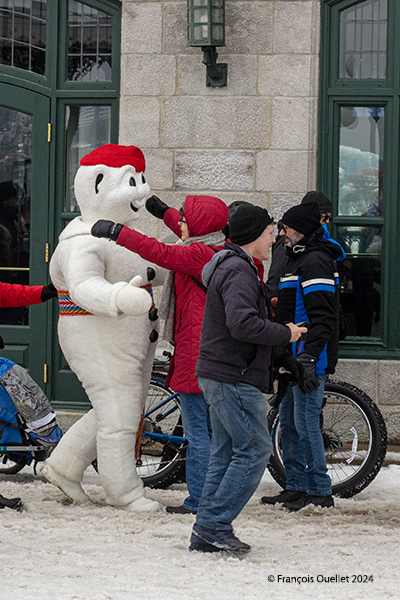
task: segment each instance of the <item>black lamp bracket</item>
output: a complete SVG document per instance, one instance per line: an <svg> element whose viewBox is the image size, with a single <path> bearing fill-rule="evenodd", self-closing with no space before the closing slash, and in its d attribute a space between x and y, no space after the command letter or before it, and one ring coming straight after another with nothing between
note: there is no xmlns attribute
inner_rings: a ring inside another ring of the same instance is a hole
<svg viewBox="0 0 400 600"><path fill-rule="evenodd" d="M227 75L228 65L225 63L217 63L218 54L215 46L205 46L201 48L203 53L203 62L206 66L206 85L213 87L222 87L227 85Z"/></svg>

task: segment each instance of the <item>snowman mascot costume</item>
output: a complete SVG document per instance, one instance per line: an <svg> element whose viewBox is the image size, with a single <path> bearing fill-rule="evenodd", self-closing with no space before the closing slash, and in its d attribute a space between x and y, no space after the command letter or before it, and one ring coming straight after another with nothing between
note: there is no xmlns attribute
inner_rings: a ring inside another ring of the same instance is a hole
<svg viewBox="0 0 400 600"><path fill-rule="evenodd" d="M88 502L89 498L81 486L84 471L97 456L99 473L109 504L136 512L160 510L160 504L145 497L144 488L135 468L135 443L149 384L157 337L156 326L157 313L152 303L152 284L159 285L163 280L164 270L145 261L138 255L107 240L94 238L90 233L92 225L99 219L109 219L132 227L151 190L144 177L145 159L138 147L108 144L93 151L82 159L75 180L75 194L82 213L62 231L50 265L50 276L59 294L60 314L58 329L60 344L65 357L85 388L93 408L69 429L41 469L42 475L78 504Z"/></svg>

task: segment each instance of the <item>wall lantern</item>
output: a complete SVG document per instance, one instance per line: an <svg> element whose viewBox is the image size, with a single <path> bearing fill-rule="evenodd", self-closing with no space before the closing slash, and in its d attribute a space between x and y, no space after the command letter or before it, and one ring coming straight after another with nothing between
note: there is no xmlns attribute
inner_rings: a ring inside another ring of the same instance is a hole
<svg viewBox="0 0 400 600"><path fill-rule="evenodd" d="M216 46L225 46L225 0L188 0L188 46L195 47L201 47L203 54L203 63L207 66L206 77L206 86L221 87L227 85L227 63L217 63L218 54L216 50Z"/></svg>

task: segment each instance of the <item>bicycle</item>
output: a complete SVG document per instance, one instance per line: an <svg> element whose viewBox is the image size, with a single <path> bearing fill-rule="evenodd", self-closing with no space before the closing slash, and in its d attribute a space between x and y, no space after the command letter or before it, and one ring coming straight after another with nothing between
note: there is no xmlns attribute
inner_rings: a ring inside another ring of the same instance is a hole
<svg viewBox="0 0 400 600"><path fill-rule="evenodd" d="M332 493L337 496L349 498L360 492L370 484L380 471L386 454L387 444L387 434L385 422L378 408L371 398L360 389L345 382L328 379L325 386L323 406L321 417L321 428L324 442L328 471L332 481ZM180 412L179 397L170 390L162 387L166 377L155 368L149 392L150 398L146 403L146 416L157 412L156 424L151 423L152 429L159 427L163 430L162 442L171 452L171 460L160 446L157 460L153 463L146 457L149 473L140 473L146 486L164 488L182 477L187 443L183 435L168 435L167 431L181 426L178 414ZM285 488L285 474L281 452L279 414L278 409L271 409L268 414L273 450L268 466L268 470L279 485ZM163 422L170 415L171 401L176 402L173 409L174 419L171 425ZM160 402L154 406L154 395L156 391L163 396L156 399ZM154 433L144 432L149 437L155 439ZM163 407L167 408L164 416ZM149 414L148 406L152 407Z"/></svg>
<svg viewBox="0 0 400 600"><path fill-rule="evenodd" d="M329 379L326 381L321 418L321 429L324 443L328 472L332 481L332 494L344 498L350 498L365 489L375 478L381 469L387 451L387 432L385 422L379 409L370 397L357 387L344 382ZM284 489L286 482L280 438L279 409L275 408L268 413L268 419L273 447L273 451L268 466L268 470L279 485Z"/></svg>
<svg viewBox="0 0 400 600"><path fill-rule="evenodd" d="M145 486L155 488L164 489L173 483L185 482L185 465L186 451L188 442L183 433L179 396L169 388L165 387L166 375L169 365L168 361L155 361L145 407L144 423L140 447L140 455L136 462L136 468Z"/></svg>

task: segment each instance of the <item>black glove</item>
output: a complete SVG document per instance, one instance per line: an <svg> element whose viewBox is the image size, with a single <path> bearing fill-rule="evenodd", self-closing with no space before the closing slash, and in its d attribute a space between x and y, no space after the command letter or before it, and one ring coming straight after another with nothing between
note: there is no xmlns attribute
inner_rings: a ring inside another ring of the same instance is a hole
<svg viewBox="0 0 400 600"><path fill-rule="evenodd" d="M153 195L146 201L146 208L148 212L157 218L163 219L165 213L169 208L169 206L159 199L157 196Z"/></svg>
<svg viewBox="0 0 400 600"><path fill-rule="evenodd" d="M289 385L298 385L303 377L304 368L293 356L289 350L286 350L279 358L274 366L277 371L278 388L277 393L268 401L273 408L277 408L283 399Z"/></svg>
<svg viewBox="0 0 400 600"><path fill-rule="evenodd" d="M50 283L42 288L41 294L41 298L42 302L44 302L50 299L57 297L57 291L55 287L52 283Z"/></svg>
<svg viewBox="0 0 400 600"><path fill-rule="evenodd" d="M282 356L279 359L276 365L278 368L278 378L284 376L287 380L294 385L298 384L301 378L303 368L293 356L289 350L286 350Z"/></svg>
<svg viewBox="0 0 400 600"><path fill-rule="evenodd" d="M99 220L93 225L91 229L91 233L94 237L103 238L108 238L112 240L116 241L124 225L116 223L110 220Z"/></svg>
<svg viewBox="0 0 400 600"><path fill-rule="evenodd" d="M299 386L302 392L306 394L316 390L320 385L316 375L315 370L317 360L313 356L303 353L297 358L298 362L304 369L301 378L299 382Z"/></svg>

